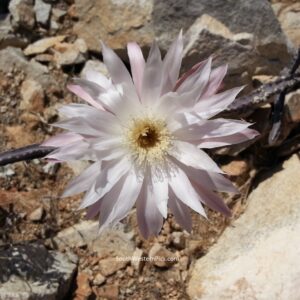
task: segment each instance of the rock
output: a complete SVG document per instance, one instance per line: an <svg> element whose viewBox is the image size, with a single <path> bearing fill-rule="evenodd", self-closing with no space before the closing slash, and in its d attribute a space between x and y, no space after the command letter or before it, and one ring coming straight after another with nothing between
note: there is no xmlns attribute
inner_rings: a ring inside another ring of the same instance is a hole
<svg viewBox="0 0 300 300"><path fill-rule="evenodd" d="M249 163L245 160L239 159L235 159L237 160L233 160L227 164L223 166L222 165L222 169L231 180L238 184L241 184L248 178L249 174Z"/></svg>
<svg viewBox="0 0 300 300"><path fill-rule="evenodd" d="M50 17L51 11L51 5L46 3L41 0L35 0L34 10L35 12L36 21L41 24L45 26L47 25Z"/></svg>
<svg viewBox="0 0 300 300"><path fill-rule="evenodd" d="M22 100L20 103L20 109L32 112L40 113L43 111L44 107L44 91L42 87L38 82L34 80L28 79L23 82L21 88L21 94Z"/></svg>
<svg viewBox="0 0 300 300"><path fill-rule="evenodd" d="M72 279L77 267L77 262L71 261L66 254L55 251L48 251L44 246L37 244L28 244L22 245L11 246L0 250L0 266L1 270L0 279L0 299L20 299L24 300L35 299L65 299L71 285Z"/></svg>
<svg viewBox="0 0 300 300"><path fill-rule="evenodd" d="M174 247L180 250L185 248L186 239L183 232L172 232L171 237L172 243Z"/></svg>
<svg viewBox="0 0 300 300"><path fill-rule="evenodd" d="M155 37L164 53L182 28L185 33L187 46L185 50L186 57L183 62L184 70L200 60L214 54L218 57L215 63L217 65L229 62L229 71L232 77L230 82L237 84L249 83L253 74L259 72L264 72L264 74L278 73L290 58L286 44L286 39L275 16L271 6L267 1L251 0L246 2L241 0L230 0L226 1L218 0L207 1L203 0L193 0L186 2L186 0L148 1L133 0L127 1L101 0L91 0L87 6L85 0L74 0L79 21L74 26L74 33L85 40L90 51L100 52L99 39L104 40L108 45L117 50L122 57L127 59L125 48L128 41L136 41L146 50ZM246 73L242 79L241 73Z"/></svg>
<svg viewBox="0 0 300 300"><path fill-rule="evenodd" d="M46 52L48 49L61 42L65 39L65 36L59 35L61 36L58 36L46 38L41 39L30 45L24 50L24 54L28 56L31 55L40 54Z"/></svg>
<svg viewBox="0 0 300 300"><path fill-rule="evenodd" d="M7 73L11 72L12 68L16 69L25 73L27 79L33 79L40 83L44 89L51 87L57 87L57 83L49 74L48 68L35 61L28 61L24 55L21 49L10 47L0 50L0 71Z"/></svg>
<svg viewBox="0 0 300 300"><path fill-rule="evenodd" d="M280 3L273 4L272 6L278 18L282 28L284 32L294 45L295 47L299 47L300 45L300 2L295 2L297 3L292 3L283 5Z"/></svg>
<svg viewBox="0 0 300 300"><path fill-rule="evenodd" d="M91 0L88 4L83 0L75 0L75 5L76 11L79 21L74 24L74 33L86 41L89 50L100 52L100 46L99 39L103 40L115 49L123 49L126 45L127 41L132 40L143 42L143 46L148 46L152 41L154 37L153 29L147 28L146 24L151 21L151 17L153 5L153 1L137 1L139 0L121 1Z"/></svg>
<svg viewBox="0 0 300 300"><path fill-rule="evenodd" d="M128 257L107 257L109 258L105 258L99 261L99 267L101 272L104 276L108 276L113 274L119 270L124 269L127 265L129 263L129 259L126 258Z"/></svg>
<svg viewBox="0 0 300 300"><path fill-rule="evenodd" d="M45 212L43 207L39 207L32 212L30 214L28 217L29 220L32 221L36 222L41 221L43 217Z"/></svg>
<svg viewBox="0 0 300 300"><path fill-rule="evenodd" d="M75 292L75 299L79 300L83 300L85 299L87 300L92 293L92 290L90 286L89 280L89 276L87 273L81 272L77 275L77 280L76 278L77 284L77 288Z"/></svg>
<svg viewBox="0 0 300 300"><path fill-rule="evenodd" d="M119 225L112 228L106 230L95 238L89 245L91 250L97 252L97 255L101 257L105 257L109 256L126 258L129 262L133 254L135 247L133 240L133 232L125 232L125 227L120 223Z"/></svg>
<svg viewBox="0 0 300 300"><path fill-rule="evenodd" d="M93 284L99 286L103 284L106 280L106 278L100 273L98 273L95 277L93 281Z"/></svg>
<svg viewBox="0 0 300 300"><path fill-rule="evenodd" d="M171 267L173 264L177 262L178 258L175 254L165 248L161 245L157 243L155 243L151 248L149 251L149 258L152 264L158 267L163 268Z"/></svg>
<svg viewBox="0 0 300 300"><path fill-rule="evenodd" d="M79 77L86 78L86 74L91 70L102 73L103 75L108 76L109 74L107 68L104 63L100 62L102 61L94 60L88 60L85 64L83 69L82 70Z"/></svg>
<svg viewBox="0 0 300 300"><path fill-rule="evenodd" d="M53 8L52 11L52 17L54 21L60 21L67 13L67 11L57 8Z"/></svg>
<svg viewBox="0 0 300 300"><path fill-rule="evenodd" d="M119 289L118 285L114 284L110 284L112 285L106 285L105 287L96 289L96 296L100 298L98 299L103 299L114 300L119 299Z"/></svg>
<svg viewBox="0 0 300 300"><path fill-rule="evenodd" d="M189 257L187 256L184 256L180 257L178 264L179 270L184 271L186 271L188 269L189 261Z"/></svg>
<svg viewBox="0 0 300 300"><path fill-rule="evenodd" d="M83 63L85 62L87 53L87 47L85 41L82 39L77 39L73 44L67 43L60 43L55 45L54 50L54 61L55 61L57 65L64 66Z"/></svg>
<svg viewBox="0 0 300 300"><path fill-rule="evenodd" d="M289 117L290 121L296 123L300 122L300 89L297 90L286 95L285 100L285 106L287 110Z"/></svg>
<svg viewBox="0 0 300 300"><path fill-rule="evenodd" d="M54 241L59 248L63 249L67 247L79 247L88 246L90 250L96 252L99 257L115 256L124 257L131 257L134 250L134 244L132 240L132 233L124 233L124 227L121 226L108 229L99 235L98 233L99 229L99 223L96 221L82 221L82 222L61 231L57 235L54 239Z"/></svg>
<svg viewBox="0 0 300 300"><path fill-rule="evenodd" d="M97 238L98 234L99 227L98 222L92 221L82 221L82 222L73 226L60 231L54 239L54 241L57 245L59 248L64 249L66 246L71 247L80 247L85 246L92 241Z"/></svg>
<svg viewBox="0 0 300 300"><path fill-rule="evenodd" d="M19 35L20 34L15 33L9 21L9 18L7 18L3 20L0 20L0 50L10 46L15 47L22 48L27 46L29 42L27 38Z"/></svg>
<svg viewBox="0 0 300 300"><path fill-rule="evenodd" d="M261 182L249 196L247 209L242 216L226 229L218 241L210 250L207 255L197 261L188 286L188 293L191 299L296 299L300 299L299 280L300 267L296 262L300 256L300 238L299 234L300 226L300 187L299 183L300 173L300 160L295 154L281 166L265 176L265 180Z"/></svg>
<svg viewBox="0 0 300 300"><path fill-rule="evenodd" d="M132 255L131 261L131 265L136 271L140 273L142 270L145 263L145 256L146 256L143 250L139 248L136 248Z"/></svg>
<svg viewBox="0 0 300 300"><path fill-rule="evenodd" d="M9 10L11 14L13 27L16 28L23 28L28 30L32 30L34 28L35 22L35 17L33 9L33 0L11 0L9 4Z"/></svg>

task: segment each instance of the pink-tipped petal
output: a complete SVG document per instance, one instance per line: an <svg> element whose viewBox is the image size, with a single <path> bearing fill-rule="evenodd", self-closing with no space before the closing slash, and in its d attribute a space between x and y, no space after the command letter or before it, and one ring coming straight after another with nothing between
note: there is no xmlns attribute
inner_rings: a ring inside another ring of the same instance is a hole
<svg viewBox="0 0 300 300"><path fill-rule="evenodd" d="M102 48L103 60L106 66L107 67L111 77L114 84L120 84L124 83L128 84L133 85L132 79L129 72L126 67L122 61L111 48L107 47L103 42L101 42Z"/></svg>
<svg viewBox="0 0 300 300"><path fill-rule="evenodd" d="M102 203L100 209L100 227L103 227L103 229L108 226L114 225L117 222L124 218L129 212L132 208L140 192L142 184L142 180L138 179L134 173L135 172L129 172L108 194L103 198Z"/></svg>
<svg viewBox="0 0 300 300"><path fill-rule="evenodd" d="M176 40L173 42L165 56L163 62L163 78L162 89L161 94L164 94L173 90L174 88L179 75L182 60L183 54L183 45L182 30L181 30Z"/></svg>
<svg viewBox="0 0 300 300"><path fill-rule="evenodd" d="M208 98L203 99L203 98L199 100L199 101L194 108L194 112L198 112L197 113L201 118L208 119L214 116L225 109L228 106L234 101L236 97L244 87L237 87L239 88L234 88L218 94L216 94Z"/></svg>
<svg viewBox="0 0 300 300"><path fill-rule="evenodd" d="M163 224L163 217L157 207L153 198L151 198L148 192L147 182L144 182L139 196L137 202L136 206L137 210L137 218L140 231L142 235L145 239L153 235L155 236L159 234Z"/></svg>
<svg viewBox="0 0 300 300"><path fill-rule="evenodd" d="M198 140L198 147L201 148L208 149L225 146L241 143L252 139L258 136L260 134L255 130L247 128L240 132L227 136L223 136L212 138L203 139Z"/></svg>
<svg viewBox="0 0 300 300"><path fill-rule="evenodd" d="M196 89L197 91L197 95L194 100L195 104L200 96L201 96L205 89L209 80L211 69L212 58L210 57L200 68L186 79L176 91L180 94L187 93L185 92L190 92L191 90Z"/></svg>
<svg viewBox="0 0 300 300"><path fill-rule="evenodd" d="M182 201L183 203L191 208L206 218L206 214L201 204L201 200L199 196L193 187L190 181L185 173L179 168L176 169L176 174L172 175L169 180L169 184L174 193L178 199Z"/></svg>
<svg viewBox="0 0 300 300"><path fill-rule="evenodd" d="M141 49L136 43L130 42L132 43L128 43L127 47L128 55L131 67L131 69L133 80L134 83L137 91L137 93L141 98L142 84L144 74L145 62Z"/></svg>
<svg viewBox="0 0 300 300"><path fill-rule="evenodd" d="M65 132L52 137L47 140L40 145L43 146L47 146L58 147L62 147L75 142L84 140L82 139L84 138L80 135L72 132Z"/></svg>
<svg viewBox="0 0 300 300"><path fill-rule="evenodd" d="M223 172L211 158L205 152L200 149L199 150L196 146L186 142L180 141L176 141L174 142L174 146L169 152L169 154L185 165L198 169L202 169L214 172L223 173Z"/></svg>
<svg viewBox="0 0 300 300"><path fill-rule="evenodd" d="M106 90L110 88L112 85L111 81L104 75L97 71L91 69L86 72L86 74L85 79L89 81L93 82L100 86Z"/></svg>
<svg viewBox="0 0 300 300"><path fill-rule="evenodd" d="M153 42L149 54L145 67L143 80L142 87L142 102L146 105L152 105L157 102L160 96L161 91L162 79L162 63L160 50L155 42Z"/></svg>
<svg viewBox="0 0 300 300"><path fill-rule="evenodd" d="M171 212L174 216L177 223L185 229L186 231L191 232L192 228L192 221L190 213L188 206L187 206L175 196L174 192L170 189L169 192L169 207Z"/></svg>
<svg viewBox="0 0 300 300"><path fill-rule="evenodd" d="M179 129L173 132L174 135L180 139L186 141L196 142L201 139L201 140L209 138L220 137L231 135L241 132L253 124L243 121L218 118L213 120L203 120L188 126L184 127L183 126Z"/></svg>
<svg viewBox="0 0 300 300"><path fill-rule="evenodd" d="M104 109L102 105L91 97L81 86L74 84L71 84L67 85L67 88L76 95L90 104L95 107L99 109L99 110L103 110Z"/></svg>
<svg viewBox="0 0 300 300"><path fill-rule="evenodd" d="M90 179L95 179L95 175L99 173L101 168L101 162L95 162L81 173L80 175L75 178L70 182L62 195L62 197L67 197L72 196L87 190L92 186L94 182Z"/></svg>
<svg viewBox="0 0 300 300"><path fill-rule="evenodd" d="M231 211L221 198L214 193L210 191L206 188L204 186L201 182L196 182L191 180L194 187L200 197L202 203L206 204L208 207L223 214L228 217L231 217Z"/></svg>
<svg viewBox="0 0 300 300"><path fill-rule="evenodd" d="M202 97L205 98L209 97L213 95L217 92L220 87L223 80L227 72L228 66L229 65L224 65L217 68L213 69L210 75L209 81L205 91Z"/></svg>

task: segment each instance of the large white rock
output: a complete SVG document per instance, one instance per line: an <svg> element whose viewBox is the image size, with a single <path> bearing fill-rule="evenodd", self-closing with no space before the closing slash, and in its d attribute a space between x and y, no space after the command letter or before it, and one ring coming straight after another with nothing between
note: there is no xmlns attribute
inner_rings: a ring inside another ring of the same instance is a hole
<svg viewBox="0 0 300 300"><path fill-rule="evenodd" d="M273 299L287 300L294 299L300 299L300 233L300 162L298 157L294 155L284 163L282 167L266 177L251 194L248 200L249 204L244 214L227 229L217 243L207 255L197 261L188 286L188 293L192 299L204 299L208 300L223 299L237 300L246 299L268 300Z"/></svg>

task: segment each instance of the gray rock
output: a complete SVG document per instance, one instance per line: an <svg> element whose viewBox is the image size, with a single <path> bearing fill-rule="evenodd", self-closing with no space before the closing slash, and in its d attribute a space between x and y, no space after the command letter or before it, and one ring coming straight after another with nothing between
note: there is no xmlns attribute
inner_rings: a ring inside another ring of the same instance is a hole
<svg viewBox="0 0 300 300"><path fill-rule="evenodd" d="M300 186L299 182L300 174L300 160L295 154L279 168L265 176L265 180L260 183L251 194L248 200L249 204L244 214L229 227L225 231L215 246L211 248L207 255L197 261L188 286L188 293L191 299L255 299L259 300L276 299L286 300L293 299L300 299L299 279L300 269L298 262L300 255Z"/></svg>
<svg viewBox="0 0 300 300"><path fill-rule="evenodd" d="M7 73L11 72L12 68L14 68L25 73L26 77L30 79L34 79L38 82L45 88L52 86L57 86L57 84L53 78L49 74L48 68L40 63L33 61L28 61L24 55L21 49L10 47L0 50L0 71Z"/></svg>
<svg viewBox="0 0 300 300"><path fill-rule="evenodd" d="M10 46L22 48L28 45L29 43L28 39L19 35L15 32L14 31L9 21L9 17L1 21L0 19L0 50Z"/></svg>
<svg viewBox="0 0 300 300"><path fill-rule="evenodd" d="M0 300L7 300L16 299L25 300L29 299L42 300L49 300L64 299L69 290L71 283L77 267L77 261L72 260L66 255L56 251L48 251L44 246L36 244L28 244L24 245L11 246L0 251L0 267L1 271L0 278Z"/></svg>
<svg viewBox="0 0 300 300"><path fill-rule="evenodd" d="M11 14L13 27L16 28L23 28L28 30L32 30L34 28L35 22L35 16L33 8L33 0L11 0L9 4L9 10Z"/></svg>
<svg viewBox="0 0 300 300"><path fill-rule="evenodd" d="M288 114L290 122L299 123L300 121L300 89L299 89L286 95L285 102L285 108Z"/></svg>
<svg viewBox="0 0 300 300"><path fill-rule="evenodd" d="M103 1L92 0L88 3L84 0L75 0L79 20L74 26L74 32L86 41L89 50L100 51L99 39L103 40L113 48L118 50L122 57L126 59L126 43L133 40L139 43L144 49L148 47L155 37L158 41L161 48L164 52L182 28L188 35L187 42L189 46L185 49L186 57L184 64L185 69L195 63L213 54L219 55L216 64L229 63L232 80L238 84L248 83L253 73L277 74L280 69L285 66L290 57L286 44L286 39L275 16L271 6L268 1L254 0L245 1L241 0L214 0L210 1L202 0L171 0L163 1L153 0L147 1L143 0L117 1L113 0ZM248 80L240 80L242 72L248 72ZM204 15L209 16L210 20L216 20L212 23L208 18L203 19ZM191 30L196 34L190 34ZM223 30L219 30L221 26Z"/></svg>
<svg viewBox="0 0 300 300"><path fill-rule="evenodd" d="M46 3L41 0L35 0L34 11L35 11L36 21L41 24L43 25L47 25L50 17L51 11L51 5Z"/></svg>
<svg viewBox="0 0 300 300"><path fill-rule="evenodd" d="M79 247L86 246L92 251L97 252L99 257L114 256L127 257L131 257L134 250L134 244L132 240L133 234L130 232L126 234L125 229L121 224L112 228L108 229L99 235L99 223L96 221L82 221L82 222L66 229L58 233L58 235L53 239L60 249L64 249L67 247Z"/></svg>

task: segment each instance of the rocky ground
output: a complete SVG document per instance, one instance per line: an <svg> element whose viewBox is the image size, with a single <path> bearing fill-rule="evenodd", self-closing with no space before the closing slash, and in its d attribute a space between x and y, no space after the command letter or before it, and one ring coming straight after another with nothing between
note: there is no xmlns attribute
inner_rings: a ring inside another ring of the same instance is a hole
<svg viewBox="0 0 300 300"><path fill-rule="evenodd" d="M264 139L253 145L243 145L233 149L222 149L212 154L242 193L233 197L222 195L233 212L233 219L228 219L207 209L208 221L193 213L193 230L190 234L182 230L170 215L158 237L145 240L139 235L134 211L115 228L109 230L101 236L97 235L97 221L85 221L85 211L77 211L82 195L60 200L60 195L69 180L87 166L83 163L55 164L39 160L0 167L0 299L240 299L300 299L298 275L300 270L293 266L300 254L297 247L300 215L297 178L299 178L299 159L295 156L270 159L272 148L263 149ZM289 62L296 48L300 46L300 3L296 1L228 0L198 1L179 1L47 0L1 0L0 7L0 151L42 141L57 132L50 124L58 119L57 108L63 104L80 101L65 88L71 77L83 76L87 66L92 66L105 74L106 70L101 61L100 39L106 41L126 61L126 42L136 40L146 53L155 36L164 52L182 27L185 33L184 70L214 52L216 59L215 64L229 63L229 73L225 82L226 87L247 84L246 93L261 84L274 78ZM256 120L256 126L262 132L267 118L260 113L271 110L267 105L250 116L249 121ZM300 120L300 110L293 110L293 135ZM296 92L291 96L299 102L300 92Z"/></svg>

